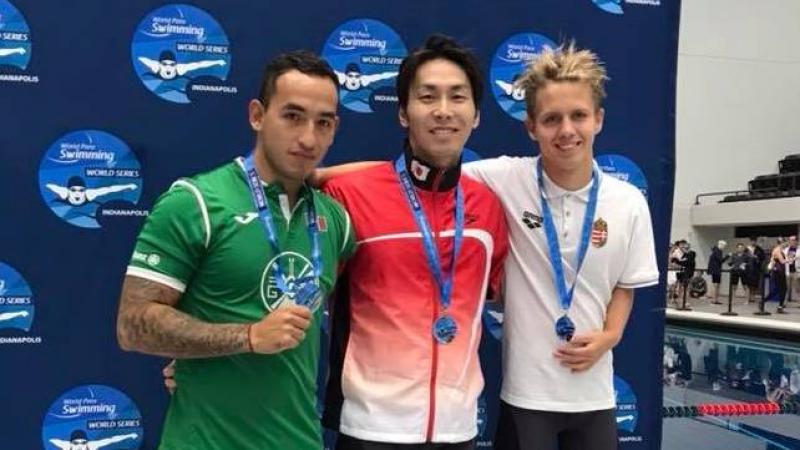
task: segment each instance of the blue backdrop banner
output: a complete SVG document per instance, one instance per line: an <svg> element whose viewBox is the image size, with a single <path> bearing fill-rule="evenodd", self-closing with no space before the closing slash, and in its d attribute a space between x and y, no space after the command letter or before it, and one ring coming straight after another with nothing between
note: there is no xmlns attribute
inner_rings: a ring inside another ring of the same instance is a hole
<svg viewBox="0 0 800 450"><path fill-rule="evenodd" d="M284 50L303 48L319 52L333 65L339 79L341 127L325 164L365 159L389 159L400 152L404 134L398 123L395 84L399 62L431 32L449 34L476 51L482 62L488 93L481 106L481 124L468 142L470 158L537 153L523 128L524 104L512 83L526 62L542 47L572 40L599 53L610 75L604 129L594 144L602 168L646 191L654 223L657 249L667 248L673 189L677 42L680 1L646 0L461 0L378 2L372 0L288 2L196 0L189 4L149 0L131 2L0 0L0 208L4 213L0 249L0 447L11 449L60 449L75 435L106 449L156 449L168 398L159 373L166 360L121 351L116 343L115 320L120 287L136 234L156 198L176 179L225 163L253 144L246 113L248 101L257 94L265 61ZM624 340L617 348L615 360L619 439L624 449L658 449L661 441L661 358L664 297L660 286L639 291ZM491 448L497 412L500 377L500 309L485 315L481 354L486 381L478 416L478 448Z"/></svg>

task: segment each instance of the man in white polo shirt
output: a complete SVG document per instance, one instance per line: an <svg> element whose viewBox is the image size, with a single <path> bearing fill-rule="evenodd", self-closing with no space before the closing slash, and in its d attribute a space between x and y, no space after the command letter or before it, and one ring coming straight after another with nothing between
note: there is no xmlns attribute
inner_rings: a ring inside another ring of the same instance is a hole
<svg viewBox="0 0 800 450"><path fill-rule="evenodd" d="M611 350L620 340L632 306L634 288L657 284L658 274L649 209L644 196L633 186L602 173L593 161L593 140L602 127L605 71L595 54L569 46L545 50L534 60L519 81L526 92L527 111L526 128L531 138L539 144L540 156L523 158L501 157L463 165L464 172L488 185L501 198L511 235L511 252L506 264L502 402L495 449L554 449L608 450L617 448L612 358Z"/></svg>

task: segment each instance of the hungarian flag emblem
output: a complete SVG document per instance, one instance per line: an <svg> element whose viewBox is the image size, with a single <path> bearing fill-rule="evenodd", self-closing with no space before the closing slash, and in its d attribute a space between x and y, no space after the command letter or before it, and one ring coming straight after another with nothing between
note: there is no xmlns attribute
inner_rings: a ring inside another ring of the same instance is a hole
<svg viewBox="0 0 800 450"><path fill-rule="evenodd" d="M602 247L606 244L608 236L608 223L601 218L598 218L593 224L592 228L591 237L591 242L593 246L598 248Z"/></svg>
<svg viewBox="0 0 800 450"><path fill-rule="evenodd" d="M319 232L323 232L327 231L327 224L326 220L324 216L317 216L317 228Z"/></svg>

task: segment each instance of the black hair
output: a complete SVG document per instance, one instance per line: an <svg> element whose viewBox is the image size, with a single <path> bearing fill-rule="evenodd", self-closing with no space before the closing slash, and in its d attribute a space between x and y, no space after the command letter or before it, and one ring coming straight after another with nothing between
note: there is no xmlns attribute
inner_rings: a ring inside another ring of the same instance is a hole
<svg viewBox="0 0 800 450"><path fill-rule="evenodd" d="M439 34L435 34L428 37L423 45L407 56L401 64L396 82L396 88L400 109L405 110L408 104L411 85L420 66L435 59L444 59L452 62L457 65L465 72L470 84L474 104L477 112L484 90L484 83L477 57L473 52L463 47L450 37Z"/></svg>
<svg viewBox="0 0 800 450"><path fill-rule="evenodd" d="M263 74L258 97L262 104L266 108L276 89L276 80L283 74L292 70L296 70L306 75L330 79L335 86L338 86L338 79L335 73L328 63L313 52L305 50L299 50L280 54L267 63Z"/></svg>
<svg viewBox="0 0 800 450"><path fill-rule="evenodd" d="M83 430L77 429L71 433L70 437L70 441L73 441L77 439L87 440L88 439L86 434Z"/></svg>
<svg viewBox="0 0 800 450"><path fill-rule="evenodd" d="M159 61L164 61L166 60L171 61L176 61L176 57L174 53L169 50L165 50L160 53L159 57Z"/></svg>
<svg viewBox="0 0 800 450"><path fill-rule="evenodd" d="M67 182L67 187L69 188L78 186L79 187L86 187L86 184L84 180L79 176L71 176Z"/></svg>

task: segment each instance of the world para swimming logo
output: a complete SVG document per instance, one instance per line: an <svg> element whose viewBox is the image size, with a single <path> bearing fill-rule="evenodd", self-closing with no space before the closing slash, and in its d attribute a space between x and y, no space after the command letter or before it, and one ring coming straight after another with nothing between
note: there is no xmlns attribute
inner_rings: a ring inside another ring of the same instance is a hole
<svg viewBox="0 0 800 450"><path fill-rule="evenodd" d="M190 103L191 99L200 95L217 94L237 94L237 87L221 84L228 76L232 60L229 41L222 27L210 14L194 6L183 4L171 4L159 8L147 15L139 24L134 34L131 46L131 58L134 71L146 88L164 100L176 103Z"/></svg>
<svg viewBox="0 0 800 450"><path fill-rule="evenodd" d="M614 378L614 387L616 402L617 406L615 412L616 421L618 430L622 430L631 433L635 430L638 420L638 414L637 399L633 390L627 382L620 377L615 375Z"/></svg>
<svg viewBox="0 0 800 450"><path fill-rule="evenodd" d="M0 82L39 83L39 77L25 73L32 56L32 39L30 29L23 15L16 7L6 0L0 0Z"/></svg>
<svg viewBox="0 0 800 450"><path fill-rule="evenodd" d="M32 46L29 27L23 16L12 4L5 0L0 0L0 65L5 66L12 66L24 70L27 66L31 57L31 50Z"/></svg>
<svg viewBox="0 0 800 450"><path fill-rule="evenodd" d="M401 62L407 54L406 47L399 35L388 25L373 19L362 18L348 21L337 27L328 37L321 52L323 58L329 63L336 73L339 84L339 97L341 105L349 110L360 113L371 113L382 109L394 112L397 99L395 84Z"/></svg>
<svg viewBox="0 0 800 450"><path fill-rule="evenodd" d="M536 33L519 33L508 38L498 46L492 59L490 75L491 90L495 99L502 110L517 120L523 121L526 116L525 92L518 83L528 64L534 57L546 47L553 48L557 47L553 41L547 37Z"/></svg>
<svg viewBox="0 0 800 450"><path fill-rule="evenodd" d="M26 280L12 267L4 263L0 262L0 330L5 329L18 329L26 332L30 331L34 319L35 307L33 294Z"/></svg>
<svg viewBox="0 0 800 450"><path fill-rule="evenodd" d="M76 387L63 394L51 404L45 416L42 431L42 438L45 449L52 450L98 449L107 450L135 450L140 448L143 442L142 416L136 404L124 393L112 387L103 385L87 385Z"/></svg>
<svg viewBox="0 0 800 450"><path fill-rule="evenodd" d="M98 130L79 130L64 135L52 144L42 158L39 171L39 188L44 202L58 217L70 224L84 228L100 228L103 221L111 217L137 217L146 216L147 212L135 207L141 196L143 185L141 167L135 155L121 139L109 133Z"/></svg>
<svg viewBox="0 0 800 450"><path fill-rule="evenodd" d="M620 14L620 15L624 13L621 4L623 0L591 0L595 5L602 10L608 13L615 14Z"/></svg>
<svg viewBox="0 0 800 450"><path fill-rule="evenodd" d="M623 3L630 4L650 6L661 6L661 1L659 0L592 0L592 3L599 8L604 11L611 14L620 15L624 14Z"/></svg>
<svg viewBox="0 0 800 450"><path fill-rule="evenodd" d="M602 154L595 158L597 164L604 173L611 176L631 184L639 189L646 198L648 197L648 181L642 169L632 160L622 155L616 154Z"/></svg>

